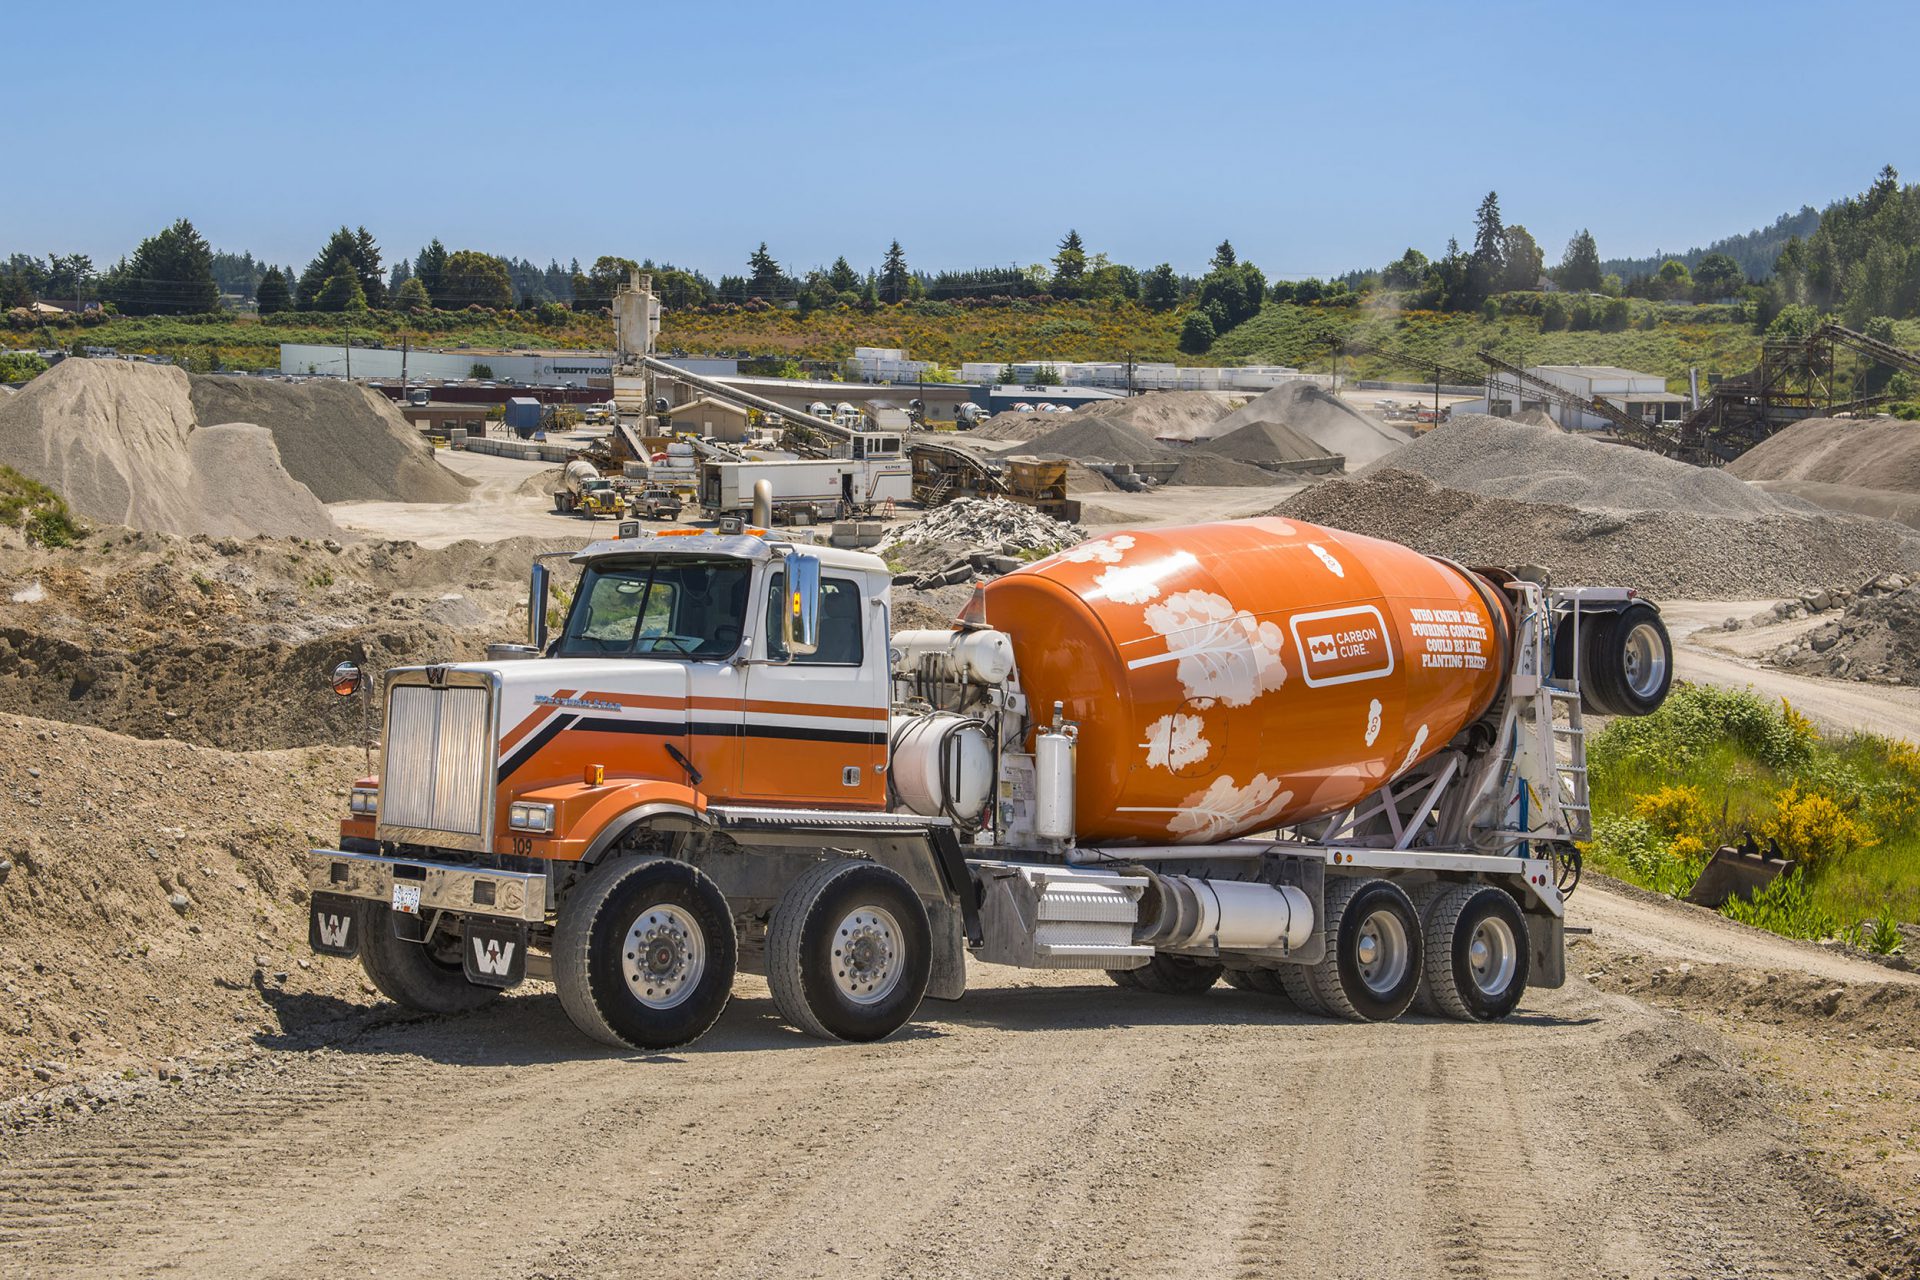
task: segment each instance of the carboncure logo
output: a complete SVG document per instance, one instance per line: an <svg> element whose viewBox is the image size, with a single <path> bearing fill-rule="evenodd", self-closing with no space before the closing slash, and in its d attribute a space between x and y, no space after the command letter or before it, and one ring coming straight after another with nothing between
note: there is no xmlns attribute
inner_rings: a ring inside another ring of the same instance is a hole
<svg viewBox="0 0 1920 1280"><path fill-rule="evenodd" d="M1392 673L1395 663L1391 641L1382 615L1376 606L1364 605L1294 615L1289 623L1298 652L1302 655L1303 678L1309 687L1321 687L1382 678Z"/></svg>

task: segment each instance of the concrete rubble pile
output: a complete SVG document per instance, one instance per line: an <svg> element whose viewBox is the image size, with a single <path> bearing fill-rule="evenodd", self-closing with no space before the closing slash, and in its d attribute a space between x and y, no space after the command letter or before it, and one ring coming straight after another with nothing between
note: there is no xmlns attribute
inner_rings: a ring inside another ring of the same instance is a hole
<svg viewBox="0 0 1920 1280"><path fill-rule="evenodd" d="M892 530L876 549L876 553L906 570L901 581L919 588L960 581L977 570L988 574L1008 572L1026 561L1085 541L1085 530L1007 498L962 499L937 508L918 520Z"/></svg>
<svg viewBox="0 0 1920 1280"><path fill-rule="evenodd" d="M1769 658L1773 665L1801 674L1879 683L1910 684L1920 680L1920 590L1907 575L1889 574L1875 580L1856 592L1820 592L1804 600L1783 602L1752 621L1752 626L1832 612L1835 616L1780 647Z"/></svg>

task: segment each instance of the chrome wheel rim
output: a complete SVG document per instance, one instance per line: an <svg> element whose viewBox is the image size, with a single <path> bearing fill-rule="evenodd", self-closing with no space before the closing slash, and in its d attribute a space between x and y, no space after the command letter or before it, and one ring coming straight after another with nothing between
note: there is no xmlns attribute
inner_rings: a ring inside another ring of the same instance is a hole
<svg viewBox="0 0 1920 1280"><path fill-rule="evenodd" d="M1488 916L1475 926L1468 945L1468 966L1474 986L1483 996L1500 997L1510 987L1517 967L1517 944L1513 933L1506 920Z"/></svg>
<svg viewBox="0 0 1920 1280"><path fill-rule="evenodd" d="M704 973L707 962L707 947L703 931L691 915L680 907L662 904L645 909L628 929L622 948L622 973L630 992L641 1004L653 1009L670 1009L688 1000Z"/></svg>
<svg viewBox="0 0 1920 1280"><path fill-rule="evenodd" d="M902 931L896 918L887 910L874 906L862 906L847 914L834 929L832 953L832 970L836 987L843 996L857 1005L870 1005L884 1000L898 985L904 968L901 962Z"/></svg>
<svg viewBox="0 0 1920 1280"><path fill-rule="evenodd" d="M1362 982L1375 997L1385 997L1393 993L1406 976L1410 963L1410 950L1406 925L1397 913L1385 907L1367 914L1357 932L1355 951L1356 966Z"/></svg>
<svg viewBox="0 0 1920 1280"><path fill-rule="evenodd" d="M1667 652L1656 628L1648 623L1639 623L1628 635L1623 654L1623 675L1628 686L1637 697L1648 698L1657 693L1663 682L1667 667Z"/></svg>

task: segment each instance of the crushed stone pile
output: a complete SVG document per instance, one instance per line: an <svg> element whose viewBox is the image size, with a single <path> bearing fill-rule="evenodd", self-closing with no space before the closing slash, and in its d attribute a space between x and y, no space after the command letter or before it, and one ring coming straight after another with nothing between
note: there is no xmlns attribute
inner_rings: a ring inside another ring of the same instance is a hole
<svg viewBox="0 0 1920 1280"><path fill-rule="evenodd" d="M976 554L1019 556L1025 553L1049 554L1084 541L1087 535L1079 526L1055 519L1021 503L1002 497L963 499L938 507L919 519L889 531L874 552L910 570L925 570Z"/></svg>
<svg viewBox="0 0 1920 1280"><path fill-rule="evenodd" d="M1063 414L1003 412L994 416L974 434L988 440L1029 440L1077 420L1096 418L1123 423L1150 439L1191 440L1207 434L1213 423L1247 403L1247 396L1217 391L1153 391L1137 396L1096 401Z"/></svg>
<svg viewBox="0 0 1920 1280"><path fill-rule="evenodd" d="M1859 681L1901 684L1920 683L1920 588L1903 575L1889 575L1869 584L1847 601L1837 617L1788 642L1770 656L1771 664L1796 673ZM1823 602L1817 597L1801 606Z"/></svg>
<svg viewBox="0 0 1920 1280"><path fill-rule="evenodd" d="M1250 463L1212 454L1194 448L1187 451L1172 474L1164 483L1171 485L1220 486L1272 486L1298 482L1299 477Z"/></svg>
<svg viewBox="0 0 1920 1280"><path fill-rule="evenodd" d="M1055 455L1078 461L1141 463L1165 461L1170 451L1139 429L1121 420L1101 417L1087 417L1068 422L1030 440L1020 452L1024 454Z"/></svg>
<svg viewBox="0 0 1920 1280"><path fill-rule="evenodd" d="M1362 476L1386 469L1419 474L1444 487L1529 502L1555 503L1594 509L1703 512L1722 515L1773 515L1805 509L1759 491L1721 470L1697 467L1626 446L1603 443L1561 431L1485 415L1463 414L1439 425L1390 457L1360 470Z"/></svg>
<svg viewBox="0 0 1920 1280"><path fill-rule="evenodd" d="M1316 462L1324 463L1330 467L1338 464L1339 455L1331 453L1315 442L1281 422L1264 421L1250 423L1221 435L1201 441L1196 447L1232 460L1253 464L1285 466Z"/></svg>
<svg viewBox="0 0 1920 1280"><path fill-rule="evenodd" d="M1216 441L1255 423L1278 423L1312 442L1321 452L1341 455L1353 469L1389 455L1407 444L1411 437L1399 428L1364 414L1316 384L1302 380L1282 384L1212 424L1205 435Z"/></svg>
<svg viewBox="0 0 1920 1280"><path fill-rule="evenodd" d="M287 471L323 502L360 501L449 503L464 500L471 483L440 465L418 429L408 424L393 402L365 387L327 378L295 383L259 378L196 376L191 379L192 410L200 423L252 422L271 430Z"/></svg>
<svg viewBox="0 0 1920 1280"><path fill-rule="evenodd" d="M91 522L182 534L238 535L266 532L289 536L322 537L334 532L334 524L311 491L287 471L271 437L258 427L238 425L207 433L196 421L187 374L173 367L119 361L68 359L34 380L25 391L0 403L0 461L60 492L75 512Z"/></svg>
<svg viewBox="0 0 1920 1280"><path fill-rule="evenodd" d="M1561 584L1630 586L1656 598L1741 599L1792 595L1887 572L1910 571L1920 557L1915 543L1893 526L1845 517L1780 510L1763 514L1726 515L1684 510L1590 510L1559 503L1513 500L1440 485L1419 474L1383 468L1361 476L1327 481L1294 495L1270 513L1393 541L1468 564L1545 566Z"/></svg>

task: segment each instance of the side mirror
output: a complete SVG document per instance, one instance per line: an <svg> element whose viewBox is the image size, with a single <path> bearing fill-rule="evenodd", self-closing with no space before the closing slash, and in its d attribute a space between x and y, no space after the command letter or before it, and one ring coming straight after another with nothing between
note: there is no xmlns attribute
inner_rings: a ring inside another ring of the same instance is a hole
<svg viewBox="0 0 1920 1280"><path fill-rule="evenodd" d="M817 650L819 641L818 618L820 590L820 562L816 556L794 551L784 558L785 586L781 628L782 643L789 655L811 655Z"/></svg>
<svg viewBox="0 0 1920 1280"><path fill-rule="evenodd" d="M334 694L343 697L349 697L358 692L362 685L363 675L361 668L351 661L343 661L336 666L331 675L331 684Z"/></svg>
<svg viewBox="0 0 1920 1280"><path fill-rule="evenodd" d="M536 561L531 567L527 625L527 643L536 653L544 651L546 644L549 571L545 565Z"/></svg>

